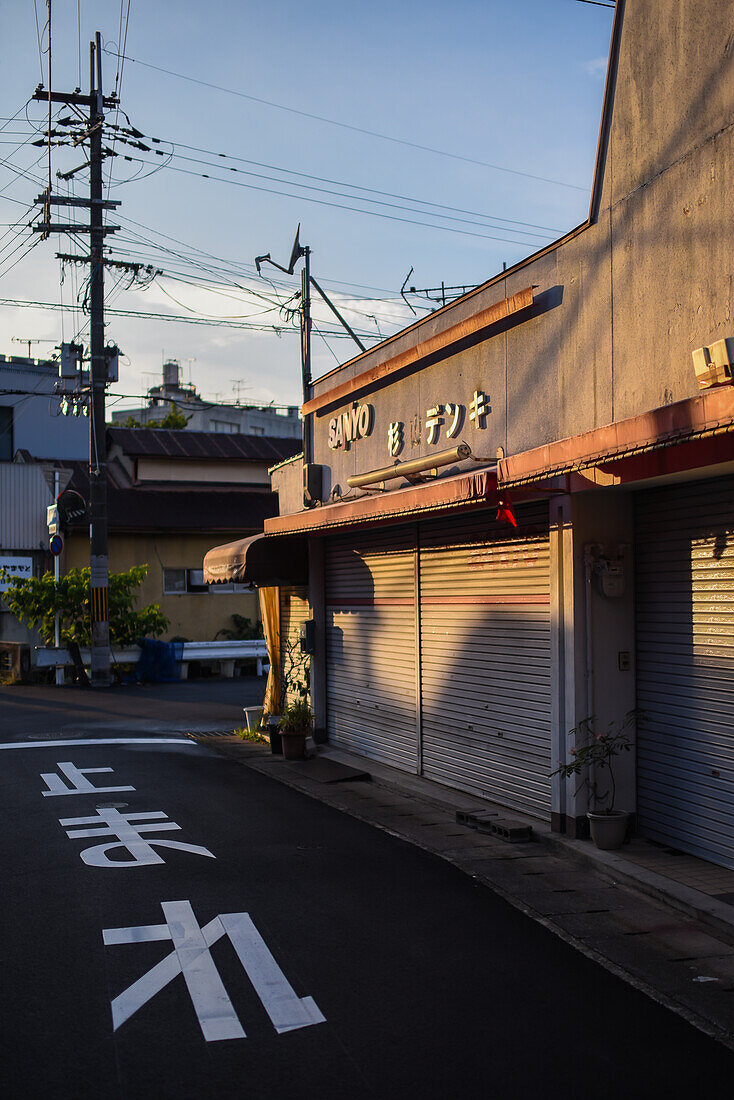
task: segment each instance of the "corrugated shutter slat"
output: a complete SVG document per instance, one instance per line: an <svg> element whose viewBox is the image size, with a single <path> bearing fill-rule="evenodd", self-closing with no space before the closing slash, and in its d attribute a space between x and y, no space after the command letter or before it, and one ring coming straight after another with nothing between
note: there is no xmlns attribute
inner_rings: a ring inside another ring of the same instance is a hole
<svg viewBox="0 0 734 1100"><path fill-rule="evenodd" d="M638 817L640 830L650 837L734 869L734 480L730 477L648 491L637 495L636 601L637 605L637 703L647 716L638 731Z"/></svg>
<svg viewBox="0 0 734 1100"><path fill-rule="evenodd" d="M433 521L420 530L423 773L430 778L538 816L546 816L550 807L550 705L549 555L547 505L518 508L519 532L495 524L486 514L458 520Z"/></svg>

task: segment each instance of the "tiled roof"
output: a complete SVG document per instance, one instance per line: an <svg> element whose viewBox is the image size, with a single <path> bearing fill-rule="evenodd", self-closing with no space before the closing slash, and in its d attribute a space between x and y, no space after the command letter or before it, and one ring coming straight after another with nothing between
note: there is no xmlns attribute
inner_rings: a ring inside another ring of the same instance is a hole
<svg viewBox="0 0 734 1100"><path fill-rule="evenodd" d="M125 454L132 457L164 457L188 459L216 459L266 462L269 466L295 455L302 449L301 439L252 436L248 435L145 428L136 429L112 427L108 429L108 446L118 445Z"/></svg>
<svg viewBox="0 0 734 1100"><path fill-rule="evenodd" d="M260 489L249 486L229 485L224 487L208 484L188 484L172 483L164 487L142 484L132 487L117 463L111 462L108 467L108 523L111 530L184 531L200 530L253 532L262 530L264 520L278 514L277 497L264 486ZM89 501L89 476L87 464L82 462L64 462L56 465L73 471L69 485Z"/></svg>
<svg viewBox="0 0 734 1100"><path fill-rule="evenodd" d="M178 493L165 490L143 490L132 488L110 492L108 499L108 522L111 530L189 531L199 530L256 532L262 530L265 519L277 515L277 498L273 493L231 489L221 490L199 489Z"/></svg>

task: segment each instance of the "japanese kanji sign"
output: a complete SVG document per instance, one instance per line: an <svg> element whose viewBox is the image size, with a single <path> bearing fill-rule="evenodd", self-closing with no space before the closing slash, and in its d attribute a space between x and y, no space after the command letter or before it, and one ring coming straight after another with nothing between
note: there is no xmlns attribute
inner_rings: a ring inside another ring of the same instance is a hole
<svg viewBox="0 0 734 1100"><path fill-rule="evenodd" d="M446 439L454 439L458 437L465 423L468 409L468 422L472 430L484 430L487 426L487 419L492 413L489 395L483 390L476 388L468 405L451 401L437 402L427 409L424 416L419 413L414 414L407 423L401 420L393 420L389 422L387 430L387 448L390 456L395 457L402 452L407 434L411 447L420 447L425 430L425 440L428 445L434 445L440 442L442 431L445 431Z"/></svg>

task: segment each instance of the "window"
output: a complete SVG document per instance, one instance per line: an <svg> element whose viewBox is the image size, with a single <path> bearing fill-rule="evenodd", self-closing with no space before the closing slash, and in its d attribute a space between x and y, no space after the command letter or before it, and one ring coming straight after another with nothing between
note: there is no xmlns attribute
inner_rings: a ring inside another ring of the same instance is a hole
<svg viewBox="0 0 734 1100"><path fill-rule="evenodd" d="M256 586L250 583L218 582L210 587L211 594L242 594L251 593L257 591Z"/></svg>
<svg viewBox="0 0 734 1100"><path fill-rule="evenodd" d="M0 406L0 461L12 462L13 454L13 410L12 406Z"/></svg>
<svg viewBox="0 0 734 1100"><path fill-rule="evenodd" d="M203 569L191 569L186 571L186 590L191 593L208 592L208 585L205 584L203 578Z"/></svg>
<svg viewBox="0 0 734 1100"><path fill-rule="evenodd" d="M172 569L164 568L163 573L163 588L164 594L185 594L186 590L186 569Z"/></svg>
<svg viewBox="0 0 734 1100"><path fill-rule="evenodd" d="M209 585L203 582L203 569L163 568L163 594L169 595L209 593L246 593L255 591L255 587L248 583L242 584L234 583Z"/></svg>
<svg viewBox="0 0 734 1100"><path fill-rule="evenodd" d="M212 420L210 429L217 433L236 434L239 432L239 427L237 423L229 422L218 420Z"/></svg>

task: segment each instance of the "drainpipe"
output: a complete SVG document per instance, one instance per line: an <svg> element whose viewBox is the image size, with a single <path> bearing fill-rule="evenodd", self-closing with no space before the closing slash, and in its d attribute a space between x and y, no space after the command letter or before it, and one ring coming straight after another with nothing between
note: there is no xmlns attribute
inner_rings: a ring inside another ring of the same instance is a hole
<svg viewBox="0 0 734 1100"><path fill-rule="evenodd" d="M584 548L585 594L586 671L586 706L588 719L594 716L594 675L593 652L593 623L592 600L593 593L592 580L594 567L597 557L603 549L600 544L586 544ZM592 771L591 782L595 783L595 775Z"/></svg>
<svg viewBox="0 0 734 1100"><path fill-rule="evenodd" d="M599 549L598 544L586 544L584 548L585 594L585 631L586 653L586 701L587 717L591 717L593 713L594 692L593 687L593 648L592 579L595 554Z"/></svg>

